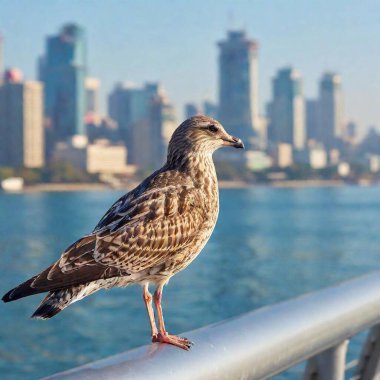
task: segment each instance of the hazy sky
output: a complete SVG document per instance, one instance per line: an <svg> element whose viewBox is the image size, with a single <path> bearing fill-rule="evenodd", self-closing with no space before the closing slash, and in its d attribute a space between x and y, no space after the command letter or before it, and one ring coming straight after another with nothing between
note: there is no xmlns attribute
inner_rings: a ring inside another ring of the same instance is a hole
<svg viewBox="0 0 380 380"><path fill-rule="evenodd" d="M178 116L182 118L182 107L185 102L217 98L217 41L224 38L227 29L245 28L249 35L260 42L259 58L260 106L262 112L271 95L271 79L278 68L289 64L300 70L304 78L305 95L313 98L317 92L317 81L325 70L337 71L342 74L345 93L347 118L357 121L363 132L371 124L380 125L380 0L245 0L190 0L144 1L98 0L0 0L0 28L5 39L5 65L19 67L28 79L36 78L36 59L44 50L45 36L57 33L64 22L76 22L84 26L87 34L89 74L100 78L102 83L102 94L103 100L116 82L126 80L141 84L145 81L161 81L177 109Z"/></svg>

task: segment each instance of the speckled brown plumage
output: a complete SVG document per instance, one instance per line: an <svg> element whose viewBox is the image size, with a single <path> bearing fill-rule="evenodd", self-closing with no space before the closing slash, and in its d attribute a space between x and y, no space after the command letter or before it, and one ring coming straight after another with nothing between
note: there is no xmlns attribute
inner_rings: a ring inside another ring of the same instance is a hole
<svg viewBox="0 0 380 380"><path fill-rule="evenodd" d="M49 292L33 316L43 318L49 318L70 304L102 288L108 288L138 283L144 286L144 299L149 303L148 285L153 282L157 287L160 299L163 285L176 273L188 266L200 252L210 237L217 219L219 207L217 179L211 153L223 145L242 147L241 141L227 134L216 120L203 116L197 116L183 122L174 133L169 145L167 162L162 168L143 181L140 185L119 199L106 213L91 233L81 238L66 249L59 260L42 272L7 293L2 299L6 302L41 292ZM154 331L151 319L152 335L163 335ZM181 346L185 342L165 342Z"/></svg>

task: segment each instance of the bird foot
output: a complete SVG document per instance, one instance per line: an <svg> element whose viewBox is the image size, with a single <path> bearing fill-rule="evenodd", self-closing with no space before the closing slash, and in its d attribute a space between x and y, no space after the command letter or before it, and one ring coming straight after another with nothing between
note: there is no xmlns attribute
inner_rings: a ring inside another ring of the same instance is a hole
<svg viewBox="0 0 380 380"><path fill-rule="evenodd" d="M152 337L152 342L156 342L170 344L181 348L188 351L193 343L186 338L180 337L173 335L158 333L158 334Z"/></svg>

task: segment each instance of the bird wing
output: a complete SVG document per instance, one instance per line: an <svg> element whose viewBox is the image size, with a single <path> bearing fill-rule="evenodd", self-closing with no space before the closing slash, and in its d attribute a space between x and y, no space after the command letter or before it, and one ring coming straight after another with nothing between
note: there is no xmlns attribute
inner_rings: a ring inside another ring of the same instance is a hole
<svg viewBox="0 0 380 380"><path fill-rule="evenodd" d="M169 186L164 190L154 191L144 195L135 202L131 202L130 210L119 215L120 222L111 225L111 229L102 230L98 235L94 256L96 262L115 267L123 271L135 273L154 266L159 265L176 253L191 244L198 236L207 218L203 205L204 200L199 190L193 187L179 185L181 186Z"/></svg>
<svg viewBox="0 0 380 380"><path fill-rule="evenodd" d="M199 189L186 179L176 178L175 184L167 175L161 175L147 187L144 183L133 191L120 198L109 210L94 229L93 233L80 239L69 247L62 255L58 261L35 278L33 282L33 287L52 289L83 283L100 279L129 275L162 264L173 255L190 245L197 238L208 218L205 208L206 201Z"/></svg>

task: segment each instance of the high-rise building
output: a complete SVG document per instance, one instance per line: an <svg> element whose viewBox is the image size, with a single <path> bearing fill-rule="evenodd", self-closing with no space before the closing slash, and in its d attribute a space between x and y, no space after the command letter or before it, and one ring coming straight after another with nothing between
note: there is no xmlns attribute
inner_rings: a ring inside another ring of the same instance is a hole
<svg viewBox="0 0 380 380"><path fill-rule="evenodd" d="M131 173L131 167L126 166L127 158L127 148L123 145L113 144L106 140L98 140L90 144L85 136L81 135L76 135L66 141L56 144L53 156L55 162L62 162L69 163L76 168L90 173L107 174L105 175L116 174L126 174Z"/></svg>
<svg viewBox="0 0 380 380"><path fill-rule="evenodd" d="M293 150L291 145L286 143L277 143L279 144L272 145L270 151L274 166L281 168L284 168L292 166L293 162Z"/></svg>
<svg viewBox="0 0 380 380"><path fill-rule="evenodd" d="M336 142L344 136L344 123L343 100L341 78L338 74L332 73L325 73L321 79L319 89L319 130L320 134L319 139L327 148L332 148L336 146Z"/></svg>
<svg viewBox="0 0 380 380"><path fill-rule="evenodd" d="M156 169L160 167L166 161L168 144L173 133L177 126L177 122L174 108L166 94L162 89L158 88L156 94L151 98L149 114L149 124L150 138L145 140L146 144L145 152L140 150L136 156L137 164L142 167L146 167ZM140 140L137 133L137 137L134 144L139 144ZM140 130L136 128L137 132Z"/></svg>
<svg viewBox="0 0 380 380"><path fill-rule="evenodd" d="M130 94L135 88L133 84L126 82L122 83L118 83L108 97L108 113L111 118L117 122L120 136L126 145L129 151L131 140L131 130Z"/></svg>
<svg viewBox="0 0 380 380"><path fill-rule="evenodd" d="M214 118L218 118L218 107L214 102L207 100L206 99L203 103L203 111L204 115L209 116Z"/></svg>
<svg viewBox="0 0 380 380"><path fill-rule="evenodd" d="M4 75L3 73L4 69L3 52L3 48L4 40L2 35L0 32L0 84L2 80Z"/></svg>
<svg viewBox="0 0 380 380"><path fill-rule="evenodd" d="M22 81L22 73L16 69L10 69L5 72L4 82L0 87L0 165L18 168L24 167L29 168L38 168L43 166L44 162L44 142L43 119L43 87L42 83L35 81Z"/></svg>
<svg viewBox="0 0 380 380"><path fill-rule="evenodd" d="M202 113L199 107L194 103L186 103L184 107L185 115L185 119L187 119L193 116L194 116L198 115Z"/></svg>
<svg viewBox="0 0 380 380"><path fill-rule="evenodd" d="M58 35L52 36L47 38L45 56L39 60L39 72L40 78L45 84L45 106L46 126L50 132L49 135L53 141L48 141L51 143L65 139L76 134L84 134L84 120L86 103L85 98L86 54L86 43L84 29L75 24L68 24L63 26Z"/></svg>
<svg viewBox="0 0 380 380"><path fill-rule="evenodd" d="M320 133L319 126L320 128L319 117L319 104L318 100L311 99L307 99L309 100L306 100L306 128L307 140L312 139L317 141L321 141L319 139Z"/></svg>
<svg viewBox="0 0 380 380"><path fill-rule="evenodd" d="M109 141L114 144L121 142L121 138L119 132L118 126L116 121L109 117L105 117L90 115L86 116L86 134L90 143L100 139L105 139Z"/></svg>
<svg viewBox="0 0 380 380"><path fill-rule="evenodd" d="M302 150L305 145L305 123L304 100L302 82L302 78L299 72L290 67L279 70L272 83L273 87L273 99L268 107L270 120L269 133L269 140L276 143L287 143L292 145L295 150Z"/></svg>
<svg viewBox="0 0 380 380"><path fill-rule="evenodd" d="M168 141L176 126L174 110L168 99L158 84L147 84L141 88L134 87L129 84L122 85L118 85L109 96L109 113L112 118L118 122L120 134L128 148L129 159L129 163L148 168L157 168L163 163L166 157L166 152Z"/></svg>
<svg viewBox="0 0 380 380"><path fill-rule="evenodd" d="M366 135L364 137L360 144L360 151L362 155L370 153L371 154L380 154L380 133L376 127L374 126L370 126L368 131Z"/></svg>
<svg viewBox="0 0 380 380"><path fill-rule="evenodd" d="M358 136L358 126L354 121L350 121L346 124L345 131L345 140L353 144L357 142Z"/></svg>
<svg viewBox="0 0 380 380"><path fill-rule="evenodd" d="M86 115L89 114L98 115L99 113L99 93L100 83L99 79L91 77L86 77L85 81L86 99Z"/></svg>
<svg viewBox="0 0 380 380"><path fill-rule="evenodd" d="M244 31L229 31L226 40L218 42L219 50L219 118L223 125L232 133L242 138L248 148L254 145L254 141L261 132L261 125L258 113L258 61L257 56L258 48L258 44L255 40L249 39Z"/></svg>

